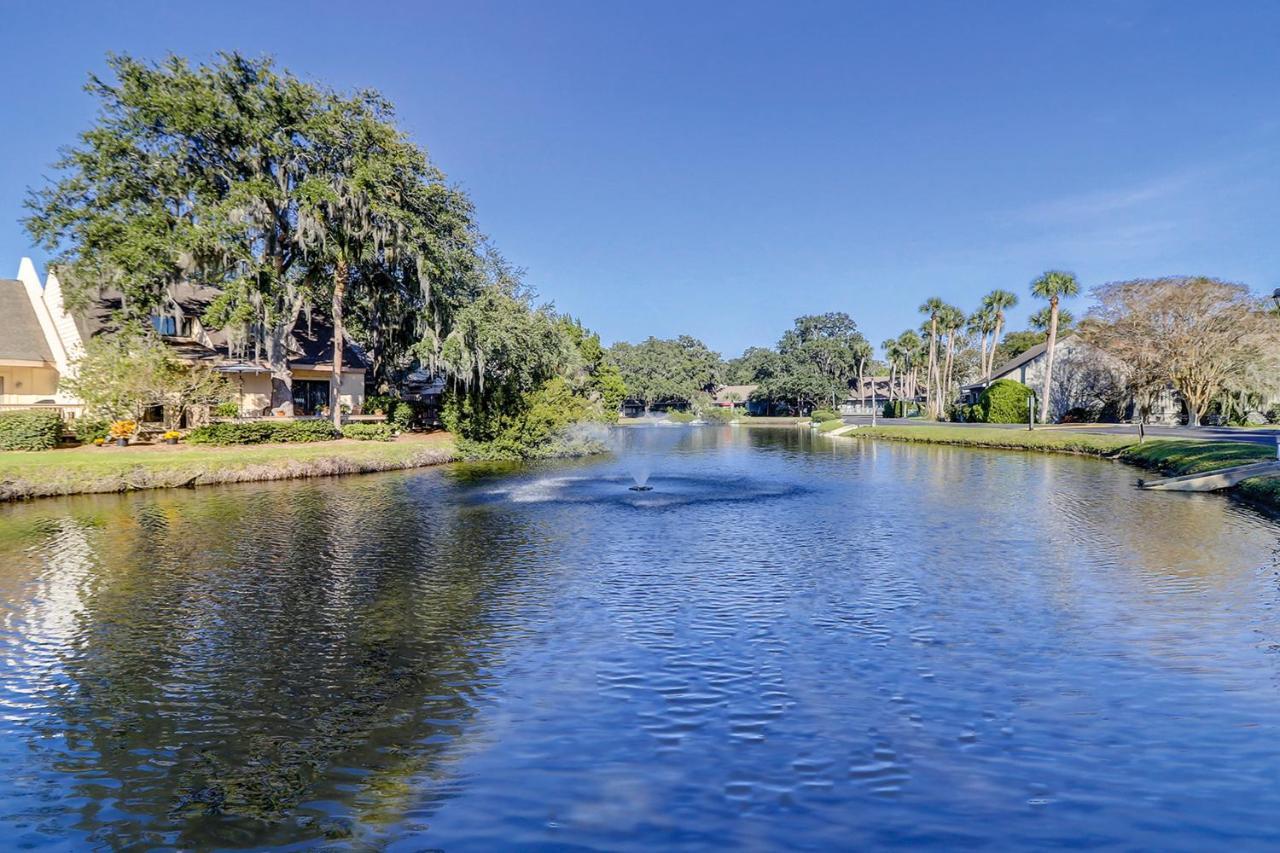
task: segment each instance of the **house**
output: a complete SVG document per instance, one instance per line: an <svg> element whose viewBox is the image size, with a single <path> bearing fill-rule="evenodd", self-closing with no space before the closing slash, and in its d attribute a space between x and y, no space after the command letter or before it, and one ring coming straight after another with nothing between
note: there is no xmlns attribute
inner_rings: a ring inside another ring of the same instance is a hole
<svg viewBox="0 0 1280 853"><path fill-rule="evenodd" d="M849 381L849 392L839 408L841 415L871 416L873 408L879 414L892 398L891 381L890 376L876 376L872 377L863 377L860 385L858 378Z"/></svg>
<svg viewBox="0 0 1280 853"><path fill-rule="evenodd" d="M287 361L291 394L286 395L283 382L275 383L263 353L222 330L206 328L200 318L219 293L218 289L183 283L174 288L166 302L149 317L152 326L180 359L191 363L202 362L227 375L236 390L241 416L266 416L278 411L303 416L319 414L329 403L329 385L333 362L332 328L328 323L300 321L291 338ZM87 309L69 313L62 303L60 282L52 271L42 286L30 259L23 259L17 282L0 282L0 404L28 408L34 405L56 406L72 417L83 408L81 402L58 390L60 378L72 375L74 363L88 339L116 332L115 319L123 301L119 294L104 293ZM364 403L367 360L359 347L348 339L343 346L339 402L357 413Z"/></svg>
<svg viewBox="0 0 1280 853"><path fill-rule="evenodd" d="M718 407L739 410L753 416L760 416L765 415L768 407L767 401L752 400L751 396L757 389L759 385L749 384L733 385L719 386L713 396L713 404Z"/></svg>
<svg viewBox="0 0 1280 853"><path fill-rule="evenodd" d="M1090 345L1077 335L1068 333L1056 341L1050 404L1050 420L1059 421L1073 410L1085 410L1105 419L1126 420L1134 417L1135 404L1124 388L1124 366L1111 356ZM978 382L962 386L960 403L976 403L986 387L997 380L1011 379L1042 393L1047 360L1047 342L1032 347L993 370L990 376ZM1167 388L1157 396L1147 422L1176 425L1184 416L1184 406L1172 388Z"/></svg>
<svg viewBox="0 0 1280 853"><path fill-rule="evenodd" d="M60 411L67 420L80 414L83 408L81 402L59 390L60 379L70 373L72 364L81 352L81 338L74 322L64 309L60 283L52 273L43 286L31 261L24 258L20 265L17 279L0 279L0 409L47 409Z"/></svg>

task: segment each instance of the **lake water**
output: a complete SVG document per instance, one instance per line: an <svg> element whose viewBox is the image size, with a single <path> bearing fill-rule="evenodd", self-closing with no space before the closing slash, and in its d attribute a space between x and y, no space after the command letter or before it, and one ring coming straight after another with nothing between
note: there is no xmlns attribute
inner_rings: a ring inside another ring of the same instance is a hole
<svg viewBox="0 0 1280 853"><path fill-rule="evenodd" d="M6 847L386 849L599 848L642 850L709 847L832 849L884 845L1017 848L1081 845L1194 850L1266 848L1280 842L1280 524L1219 496L1137 492L1133 468L1086 459L858 442L814 436L804 429L622 429L617 456L522 470L456 469L40 502L0 509L0 835ZM633 476L648 477L651 492L628 491Z"/></svg>

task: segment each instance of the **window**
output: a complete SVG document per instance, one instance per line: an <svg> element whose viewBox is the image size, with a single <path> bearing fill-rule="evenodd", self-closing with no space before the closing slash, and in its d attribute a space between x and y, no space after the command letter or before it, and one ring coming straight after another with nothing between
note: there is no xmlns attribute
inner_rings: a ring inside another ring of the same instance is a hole
<svg viewBox="0 0 1280 853"><path fill-rule="evenodd" d="M299 415L316 415L329 403L329 382L321 380L299 380L295 379L292 383L292 389L295 413Z"/></svg>
<svg viewBox="0 0 1280 853"><path fill-rule="evenodd" d="M151 323L153 327L159 334L169 336L176 336L176 320L173 316L157 315L152 315L151 319Z"/></svg>
<svg viewBox="0 0 1280 853"><path fill-rule="evenodd" d="M186 316L181 318L180 327L180 333L182 337L189 338L194 337L194 322L192 317Z"/></svg>

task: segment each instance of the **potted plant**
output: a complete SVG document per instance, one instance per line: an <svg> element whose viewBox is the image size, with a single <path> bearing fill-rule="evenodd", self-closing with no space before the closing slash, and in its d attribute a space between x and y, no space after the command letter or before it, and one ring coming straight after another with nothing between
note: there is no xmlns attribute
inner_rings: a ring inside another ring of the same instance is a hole
<svg viewBox="0 0 1280 853"><path fill-rule="evenodd" d="M106 445L106 440L101 437L93 439L93 444L98 447L102 447Z"/></svg>
<svg viewBox="0 0 1280 853"><path fill-rule="evenodd" d="M112 423L109 430L110 438L115 442L118 447L126 447L129 442L129 438L137 431L137 422L130 420L117 420Z"/></svg>
<svg viewBox="0 0 1280 853"><path fill-rule="evenodd" d="M161 438L166 444L173 445L177 444L181 436L179 432L175 430L169 430L162 434Z"/></svg>

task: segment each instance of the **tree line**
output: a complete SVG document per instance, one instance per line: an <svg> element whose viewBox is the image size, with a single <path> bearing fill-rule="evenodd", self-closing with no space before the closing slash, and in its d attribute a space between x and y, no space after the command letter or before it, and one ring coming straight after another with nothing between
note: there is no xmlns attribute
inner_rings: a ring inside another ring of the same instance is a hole
<svg viewBox="0 0 1280 853"><path fill-rule="evenodd" d="M1055 375L1059 337L1072 332L1097 355L1090 377L1106 377L1097 393L1104 404L1088 416L1099 417L1104 406L1116 413L1131 401L1135 417L1146 419L1160 394L1175 390L1186 406L1189 425L1199 425L1211 408L1234 420L1263 409L1280 387L1280 311L1242 285L1207 277L1170 277L1109 283L1090 289L1092 303L1079 322L1063 302L1080 295L1082 287L1073 273L1050 269L1029 283L1028 294L1045 303L1028 317L1029 328L1009 331L1009 312L1020 304L1017 293L1003 289L990 290L971 313L933 296L919 305L922 323L880 343L881 360L848 314L837 312L799 317L774 347L750 347L739 357L724 360L694 337L615 344L609 352L621 371L628 396L648 409L656 405L704 405L719 385L754 385L753 399L792 413L828 406L865 394L867 376L882 376L895 414L918 406L925 417L941 420L964 417L958 402L961 387L991 378L1002 364L1043 343L1045 365L1036 394L1040 422L1052 420L1052 404L1063 381Z"/></svg>

